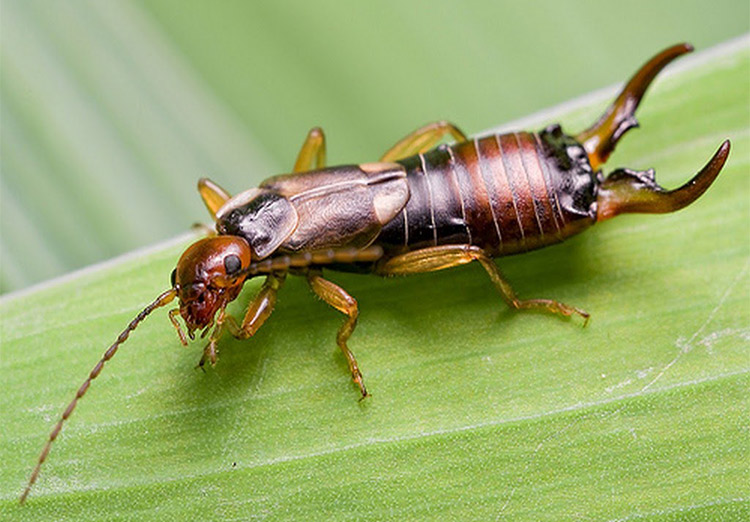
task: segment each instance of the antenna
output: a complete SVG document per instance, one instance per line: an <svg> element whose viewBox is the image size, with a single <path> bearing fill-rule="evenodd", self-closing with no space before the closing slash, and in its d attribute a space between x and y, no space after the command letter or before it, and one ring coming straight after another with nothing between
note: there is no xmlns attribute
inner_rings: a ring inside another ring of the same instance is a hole
<svg viewBox="0 0 750 522"><path fill-rule="evenodd" d="M50 433L47 441L40 455L26 487L20 498L20 504L24 503L39 474L41 467L48 455L52 444L59 434L65 421L70 417L78 402L86 393L92 381L100 374L105 363L113 357L121 344L125 342L131 333L152 311L169 303L177 296L177 290L173 288L163 293L159 297L140 312L119 335L116 340L105 352L100 360L94 367L87 378L77 391L75 397L66 408L58 422Z"/></svg>

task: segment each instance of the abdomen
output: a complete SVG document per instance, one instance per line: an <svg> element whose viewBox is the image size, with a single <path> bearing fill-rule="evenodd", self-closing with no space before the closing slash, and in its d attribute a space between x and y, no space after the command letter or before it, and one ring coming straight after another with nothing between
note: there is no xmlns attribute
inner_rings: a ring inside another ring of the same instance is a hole
<svg viewBox="0 0 750 522"><path fill-rule="evenodd" d="M595 217L594 175L582 147L554 126L537 134L523 132L489 136L435 149L431 151L398 161L406 168L410 197L404 209L384 227L375 242L391 254L446 244L469 244L478 246L494 256L506 255L530 250L561 241L591 225Z"/></svg>

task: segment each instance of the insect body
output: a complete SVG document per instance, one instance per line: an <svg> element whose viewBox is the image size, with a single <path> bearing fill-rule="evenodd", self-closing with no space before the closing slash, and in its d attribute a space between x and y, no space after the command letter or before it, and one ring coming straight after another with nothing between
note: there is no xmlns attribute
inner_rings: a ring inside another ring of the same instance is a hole
<svg viewBox="0 0 750 522"><path fill-rule="evenodd" d="M198 330L209 338L199 365L216 362L218 341L225 330L239 338L251 337L272 313L277 293L288 274L304 276L317 296L347 316L336 337L362 398L368 395L358 364L347 343L359 317L357 303L345 290L322 276L323 269L354 271L389 276L435 271L478 260L508 305L518 309L541 309L564 316L578 315L587 320L588 312L550 299L519 300L492 258L528 251L562 241L597 222L628 212L663 213L675 211L693 202L711 185L727 159L730 144L726 140L705 167L682 187L668 192L656 183L653 171L615 170L605 178L599 169L625 132L638 124L633 115L649 83L668 62L693 49L685 43L663 50L640 69L597 123L575 136L566 135L558 124L536 133L520 132L469 139L455 126L444 121L427 125L408 135L385 153L379 162L325 168L325 138L320 128L310 131L291 174L270 178L259 186L232 197L214 182L202 178L198 189L216 224L216 233L191 245L181 256L172 275L171 286L133 320L96 365L52 431L20 500L24 501L64 423L96 377L132 331L152 311L177 299L180 305L168 314L184 345L188 341L178 321L181 316L191 339ZM266 279L240 322L226 313L226 306L238 296L246 280L262 275ZM453 136L455 143L434 148L446 135Z"/></svg>

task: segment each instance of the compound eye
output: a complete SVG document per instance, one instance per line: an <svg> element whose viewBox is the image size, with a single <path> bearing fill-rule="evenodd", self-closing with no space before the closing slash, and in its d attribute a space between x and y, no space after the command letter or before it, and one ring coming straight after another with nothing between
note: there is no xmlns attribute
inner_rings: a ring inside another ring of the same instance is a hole
<svg viewBox="0 0 750 522"><path fill-rule="evenodd" d="M232 276L239 272L242 267L241 261L239 257L234 254L230 254L224 258L224 267L227 275Z"/></svg>
<svg viewBox="0 0 750 522"><path fill-rule="evenodd" d="M171 286L174 288L176 285L176 268L172 271L170 279L171 281Z"/></svg>

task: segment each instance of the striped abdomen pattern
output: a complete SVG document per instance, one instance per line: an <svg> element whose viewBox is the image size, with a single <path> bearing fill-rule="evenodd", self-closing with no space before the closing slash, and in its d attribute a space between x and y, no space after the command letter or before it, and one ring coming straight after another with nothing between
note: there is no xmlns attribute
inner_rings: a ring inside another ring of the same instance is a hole
<svg viewBox="0 0 750 522"><path fill-rule="evenodd" d="M595 218L595 179L584 150L573 140L563 135L556 126L537 134L523 132L488 136L446 146L398 161L406 168L411 197L402 212L385 226L376 241L388 251L395 252L448 244L469 244L481 247L491 255L497 256L523 252L561 241L591 225Z"/></svg>

